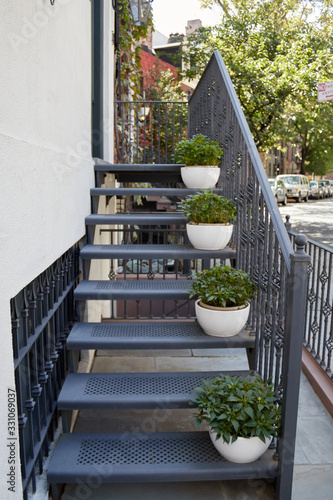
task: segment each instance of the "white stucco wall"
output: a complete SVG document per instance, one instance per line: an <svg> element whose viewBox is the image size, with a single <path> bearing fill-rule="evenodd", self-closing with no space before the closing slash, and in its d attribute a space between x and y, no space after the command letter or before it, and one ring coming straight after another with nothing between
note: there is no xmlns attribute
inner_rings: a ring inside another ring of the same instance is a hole
<svg viewBox="0 0 333 500"><path fill-rule="evenodd" d="M0 482L1 499L21 499L20 480L16 481L16 493L8 491L7 476L8 472L7 423L7 387L14 387L13 361L9 302L19 291L85 234L84 218L90 211L89 189L94 184L90 142L91 121L91 0L57 0L52 8L49 0L16 0L0 2L1 47L0 56L0 196L1 215L0 236L1 273L0 286L0 339L1 343L0 356L1 375L0 400ZM20 477L18 461L16 475Z"/></svg>

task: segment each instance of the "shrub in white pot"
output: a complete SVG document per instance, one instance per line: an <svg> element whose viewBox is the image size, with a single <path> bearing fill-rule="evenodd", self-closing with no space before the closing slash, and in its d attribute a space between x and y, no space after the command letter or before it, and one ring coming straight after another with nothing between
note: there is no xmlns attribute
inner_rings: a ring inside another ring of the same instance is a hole
<svg viewBox="0 0 333 500"><path fill-rule="evenodd" d="M228 266L215 266L210 269L205 270L193 276L194 280L191 285L190 297L197 297L195 305L196 316L199 323L205 333L212 336L223 337L235 336L243 329L248 319L250 308L250 303L254 296L256 287L250 275L241 270L238 270Z"/></svg>
<svg viewBox="0 0 333 500"><path fill-rule="evenodd" d="M181 167L181 174L184 184L189 188L196 188L209 189L215 187L220 175L220 171L219 164L223 155L223 151L218 142L210 140L209 138L201 134L198 134L187 140L180 141L176 149L175 156L176 163L186 165Z"/></svg>
<svg viewBox="0 0 333 500"><path fill-rule="evenodd" d="M204 422L208 425L212 442L221 455L228 460L238 463L248 463L257 460L267 449L273 437L277 437L279 433L281 413L274 392L274 388L270 381L264 381L257 373L255 376L246 378L224 375L206 381L195 390L196 395L191 404L197 406L194 416L197 426Z"/></svg>
<svg viewBox="0 0 333 500"><path fill-rule="evenodd" d="M185 216L189 221L186 226L187 234L190 242L194 248L205 250L222 250L227 246L231 238L233 230L233 224L230 223L236 218L236 208L233 202L209 190L196 194L190 195L183 199L178 205L182 210Z"/></svg>

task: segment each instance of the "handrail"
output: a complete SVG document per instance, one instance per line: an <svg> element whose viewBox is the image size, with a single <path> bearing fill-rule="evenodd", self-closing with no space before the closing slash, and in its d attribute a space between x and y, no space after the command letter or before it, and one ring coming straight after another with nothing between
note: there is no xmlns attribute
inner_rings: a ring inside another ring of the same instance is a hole
<svg viewBox="0 0 333 500"><path fill-rule="evenodd" d="M237 96L229 74L221 55L219 51L214 51L213 55L203 73L202 79L215 58L221 73L230 99L245 141L248 149L249 155L251 159L263 193L264 198L274 226L281 248L288 271L290 271L290 257L294 252L275 200L261 161L257 148L255 144L250 130ZM189 101L189 105L194 100L199 87L199 84L194 91Z"/></svg>

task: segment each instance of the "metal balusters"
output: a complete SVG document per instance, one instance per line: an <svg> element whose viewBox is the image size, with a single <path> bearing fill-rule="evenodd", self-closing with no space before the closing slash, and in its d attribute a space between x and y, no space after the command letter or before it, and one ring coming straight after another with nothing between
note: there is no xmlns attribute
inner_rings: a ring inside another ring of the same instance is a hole
<svg viewBox="0 0 333 500"><path fill-rule="evenodd" d="M13 298L12 300L11 298L11 319L12 337L13 347L14 359L17 359L19 355L19 344L20 346L19 337L20 315L17 302L17 298Z"/></svg>
<svg viewBox="0 0 333 500"><path fill-rule="evenodd" d="M307 270L307 289L306 320L303 343L305 347L329 377L333 380L331 368L332 364L333 336L333 304L332 281L333 248L321 244L312 240L308 240L307 248L310 258ZM291 225L288 219L289 225L289 233L294 244L296 235L291 229Z"/></svg>
<svg viewBox="0 0 333 500"><path fill-rule="evenodd" d="M73 324L73 288L77 282L79 270L78 261L78 248L76 244L73 249L68 252L47 270L40 275L11 300L12 333L15 368L15 379L17 395L21 467L24 492L24 498L27 499L27 489L30 483L34 492L36 485L35 468L37 464L41 470L43 458L48 452L49 439L53 440L53 434L57 421L55 410L58 393L65 374L68 370L67 363L67 358L63 351L63 346L69 330Z"/></svg>
<svg viewBox="0 0 333 500"><path fill-rule="evenodd" d="M118 145L117 150L119 155L118 163L172 163L176 145L181 140L186 138L187 132L187 101L115 101L115 107L118 125L117 129L116 140Z"/></svg>

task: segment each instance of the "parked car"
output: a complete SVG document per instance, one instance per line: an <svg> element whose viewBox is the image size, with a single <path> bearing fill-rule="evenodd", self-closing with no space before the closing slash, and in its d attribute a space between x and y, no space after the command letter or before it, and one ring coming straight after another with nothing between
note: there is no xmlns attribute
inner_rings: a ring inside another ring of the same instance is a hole
<svg viewBox="0 0 333 500"><path fill-rule="evenodd" d="M331 196L330 191L330 189L325 180L319 180L318 183L322 187L325 199L326 198Z"/></svg>
<svg viewBox="0 0 333 500"><path fill-rule="evenodd" d="M333 193L331 184L330 180L326 179L324 179L319 182L322 182L326 187L327 193L327 197L331 197Z"/></svg>
<svg viewBox="0 0 333 500"><path fill-rule="evenodd" d="M324 190L322 185L317 181L310 181L309 186L310 186L310 190L309 197L317 199L324 198Z"/></svg>
<svg viewBox="0 0 333 500"><path fill-rule="evenodd" d="M287 195L288 199L293 198L298 202L303 200L308 202L309 193L310 189L309 186L309 182L308 178L304 175L298 174L285 174L277 176L278 181L282 179L287 189Z"/></svg>
<svg viewBox="0 0 333 500"><path fill-rule="evenodd" d="M286 206L288 200L287 193L287 189L283 181L282 180L270 178L268 180L270 184L277 203L281 203Z"/></svg>

